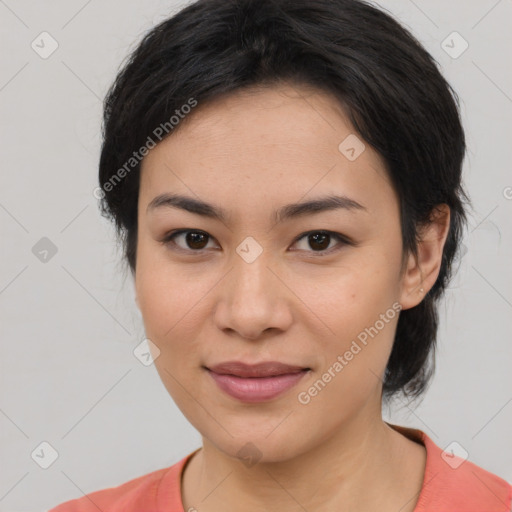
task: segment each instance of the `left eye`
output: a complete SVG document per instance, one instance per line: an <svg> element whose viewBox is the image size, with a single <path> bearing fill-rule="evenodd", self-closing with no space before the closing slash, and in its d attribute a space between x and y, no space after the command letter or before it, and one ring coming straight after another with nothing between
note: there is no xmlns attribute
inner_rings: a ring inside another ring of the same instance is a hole
<svg viewBox="0 0 512 512"><path fill-rule="evenodd" d="M338 241L340 245L349 245L350 241L341 234L329 231L310 231L302 235L297 239L296 243L305 238L307 244L314 249L312 252L320 253L331 253L333 248L329 248L330 243L333 239ZM323 254L318 255L323 256Z"/></svg>

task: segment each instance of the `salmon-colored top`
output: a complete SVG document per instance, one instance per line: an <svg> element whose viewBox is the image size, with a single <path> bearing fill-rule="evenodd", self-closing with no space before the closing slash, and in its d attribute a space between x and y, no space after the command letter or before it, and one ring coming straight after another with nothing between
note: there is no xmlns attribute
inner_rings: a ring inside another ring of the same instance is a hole
<svg viewBox="0 0 512 512"><path fill-rule="evenodd" d="M426 464L422 488L414 512L512 512L512 486L501 478L468 461L455 456L451 450L445 453L421 430L387 424L412 440L424 445L426 449ZM172 466L138 477L118 486L96 491L80 498L63 503L47 512L136 512L184 512L181 496L181 477L186 464L200 448L194 451Z"/></svg>

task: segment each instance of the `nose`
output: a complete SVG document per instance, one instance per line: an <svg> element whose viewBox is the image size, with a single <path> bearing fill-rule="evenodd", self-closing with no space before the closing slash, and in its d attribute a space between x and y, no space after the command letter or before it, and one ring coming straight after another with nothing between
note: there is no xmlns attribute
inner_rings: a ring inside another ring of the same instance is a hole
<svg viewBox="0 0 512 512"><path fill-rule="evenodd" d="M224 284L218 288L219 292L214 320L218 328L224 331L236 332L239 336L249 340L259 340L268 332L274 331L279 332L287 330L293 321L291 300L292 294L278 274L278 270L261 254L255 261L249 263L238 257L234 258L233 267L224 280Z"/></svg>

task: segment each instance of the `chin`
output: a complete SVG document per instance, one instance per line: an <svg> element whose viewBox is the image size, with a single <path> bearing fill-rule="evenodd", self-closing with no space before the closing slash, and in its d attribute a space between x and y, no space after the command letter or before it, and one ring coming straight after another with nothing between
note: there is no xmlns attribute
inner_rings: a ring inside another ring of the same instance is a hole
<svg viewBox="0 0 512 512"><path fill-rule="evenodd" d="M284 462L294 458L308 450L308 440L296 432L290 432L284 428L278 426L272 433L267 424L261 429L242 428L238 431L228 426L227 429L233 437L223 431L222 436L217 430L214 436L204 436L220 451L230 457L237 458L248 468L257 463L269 463Z"/></svg>

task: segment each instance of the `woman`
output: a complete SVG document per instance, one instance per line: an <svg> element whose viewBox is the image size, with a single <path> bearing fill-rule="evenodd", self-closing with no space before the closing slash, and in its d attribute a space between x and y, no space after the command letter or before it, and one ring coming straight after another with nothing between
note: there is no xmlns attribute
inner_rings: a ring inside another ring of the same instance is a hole
<svg viewBox="0 0 512 512"><path fill-rule="evenodd" d="M460 511L511 511L512 488L505 480L436 445L423 431L388 424L382 420L382 403L401 393L414 400L424 392L430 379L438 325L437 306L448 283L466 218L465 203L469 201L460 183L465 141L454 93L433 60L412 35L387 14L359 0L197 0L147 34L116 79L105 101L104 135L99 174L103 213L114 220L135 282L136 295L154 362L165 387L188 420L202 434L202 446L174 465L57 506L52 512L91 511L185 511L215 512L270 510L421 512Z"/></svg>

